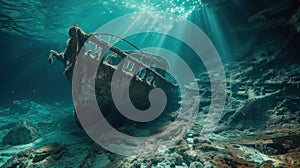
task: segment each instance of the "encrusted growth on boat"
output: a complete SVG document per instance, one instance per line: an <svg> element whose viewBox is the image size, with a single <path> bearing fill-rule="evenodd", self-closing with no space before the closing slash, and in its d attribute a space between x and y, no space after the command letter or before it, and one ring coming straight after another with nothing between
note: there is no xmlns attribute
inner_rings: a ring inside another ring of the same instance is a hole
<svg viewBox="0 0 300 168"><path fill-rule="evenodd" d="M70 33L70 38L67 49L64 53L59 53L52 50L49 59L51 64L53 61L53 54L60 61L62 61L66 67L64 72L66 76L71 83L73 82L73 87L77 87L83 94L84 90L92 90L92 88L82 88L76 84L90 83L95 82L95 93L97 100L99 106L104 115L108 115L112 112L117 111L112 98L111 84L113 76L117 70L122 75L115 79L120 89L121 95L126 94L129 88L130 99L133 105L139 109L143 110L148 109L150 105L149 96L150 92L155 88L159 88L163 90L168 99L165 111L173 111L179 108L178 104L180 97L179 86L173 78L167 71L169 67L168 61L162 57L141 51L131 43L123 39L122 40L136 48L136 51L124 51L108 42L101 39L101 37L96 34L85 34L76 24L75 26L76 33L74 38ZM78 61L83 61L79 74L84 77L73 80L73 71ZM88 102L93 98L89 95L92 93L88 91L78 100L82 102ZM92 72L91 67L98 67L96 74ZM66 57L70 48L71 44L71 56ZM126 85L126 81L130 81L130 86ZM77 40L77 45L73 45L75 40ZM114 37L114 35L104 34ZM79 44L83 48L78 48ZM89 77L94 74L93 78ZM74 26L69 29L72 30ZM74 86L75 81L76 86Z"/></svg>

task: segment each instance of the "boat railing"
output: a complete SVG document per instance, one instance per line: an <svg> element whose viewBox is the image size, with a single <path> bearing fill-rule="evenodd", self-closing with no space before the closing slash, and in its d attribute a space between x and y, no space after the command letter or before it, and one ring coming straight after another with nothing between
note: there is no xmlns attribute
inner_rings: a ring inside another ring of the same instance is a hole
<svg viewBox="0 0 300 168"><path fill-rule="evenodd" d="M110 65L113 67L118 68L121 66L122 70L128 73L134 74L132 73L137 72L139 72L135 76L142 81L146 81L149 85L156 86L158 81L161 81L166 82L174 86L175 87L179 86L178 85L166 79L163 75L163 74L158 73L152 65L154 64L152 63L148 65L143 62L135 57L131 56L130 53L128 53L116 47L105 41L100 39L94 35L90 35L92 36L89 38L90 42L94 43L96 46L102 49L101 52L104 53L108 50L109 50L116 54L111 54L107 56L107 58L102 62ZM122 63L124 64L118 64L123 58L127 58L128 59ZM117 63L115 63L114 59L118 59ZM144 55L143 51L140 55Z"/></svg>

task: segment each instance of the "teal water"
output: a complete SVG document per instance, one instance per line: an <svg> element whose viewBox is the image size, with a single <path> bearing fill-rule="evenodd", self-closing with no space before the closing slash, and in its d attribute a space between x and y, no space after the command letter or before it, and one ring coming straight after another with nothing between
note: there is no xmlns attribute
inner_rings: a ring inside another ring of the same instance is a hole
<svg viewBox="0 0 300 168"><path fill-rule="evenodd" d="M188 1L180 0L162 1L156 0L152 1L148 0L136 0L120 1L116 0L106 1L85 1L81 0L77 1L66 0L62 1L45 1L28 0L24 1L1 1L1 6L2 10L1 15L1 31L7 32L11 34L23 36L39 40L56 43L59 42L64 42L67 37L66 31L70 25L77 23L87 32L95 31L96 28L114 18L134 12L151 11L158 11L176 14L185 17L189 17L193 10L199 9L205 4L198 0L192 0Z"/></svg>
<svg viewBox="0 0 300 168"><path fill-rule="evenodd" d="M76 1L66 0L0 0L0 142L6 133L19 122L29 120L40 132L41 136L35 142L19 146L0 146L0 166L15 154L25 149L42 146L57 142L68 147L76 156L66 164L70 167L84 157L90 146L91 141L82 130L77 127L74 118L72 94L72 87L63 73L65 67L56 60L54 64L50 65L47 60L51 49L61 52L65 49L68 38L68 29L76 23L87 33L93 33L99 28L112 20L125 15L151 11L177 15L179 19L186 19L193 23L205 33L216 48L224 67L227 79L226 87L227 91L225 113L218 126L231 130L249 128L249 134L255 134L261 125L255 123L263 123L273 132L277 132L277 126L281 124L289 124L293 126L300 121L297 117L290 119L289 113L299 116L299 52L300 31L299 0L278 1L274 0L263 0L256 2L249 0L109 0L80 0ZM203 63L191 49L181 41L159 34L141 33L125 38L140 48L153 47L160 47L178 54L190 67L195 76L199 75L198 83L202 89L201 97L204 101L199 111L207 114L210 104L210 97L211 84L205 73L206 69ZM262 107L262 110L248 116L240 111L244 103L251 99L263 104L252 105L250 101L248 112ZM276 103L273 114L273 106L261 98L274 92ZM268 122L275 124L268 127L267 122L258 117L262 111L270 116ZM195 124L198 129L202 128L202 117ZM237 117L233 122L240 124L232 126L226 122ZM185 25L182 25L179 34L187 32ZM235 133L229 134L223 137L235 137L241 136ZM297 8L299 13L294 18L295 22L291 19ZM155 23L146 23L151 27L156 27ZM196 85L191 85L186 88L193 90ZM121 25L114 28L121 31L123 27ZM84 154L77 156L77 152L82 150ZM193 106L187 100L186 107ZM180 71L182 67L172 67ZM223 136L221 127L218 133ZM261 11L262 15L255 15ZM254 124L253 128L247 124ZM266 113L265 108L270 108Z"/></svg>

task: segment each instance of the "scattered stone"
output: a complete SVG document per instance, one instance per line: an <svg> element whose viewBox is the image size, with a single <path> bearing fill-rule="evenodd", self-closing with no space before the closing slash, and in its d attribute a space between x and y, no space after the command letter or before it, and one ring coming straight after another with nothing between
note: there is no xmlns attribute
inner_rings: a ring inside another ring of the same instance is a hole
<svg viewBox="0 0 300 168"><path fill-rule="evenodd" d="M203 166L204 164L204 168L215 168L215 167L211 162L207 161L205 162L204 162Z"/></svg>
<svg viewBox="0 0 300 168"><path fill-rule="evenodd" d="M189 167L190 168L204 168L203 164L200 162L192 162Z"/></svg>
<svg viewBox="0 0 300 168"><path fill-rule="evenodd" d="M173 156L175 159L175 164L178 165L182 165L183 163L183 156L177 153L176 152Z"/></svg>
<svg viewBox="0 0 300 168"><path fill-rule="evenodd" d="M177 153L181 154L185 153L183 152L189 149L188 142L187 144L186 140L182 139L183 140L179 140L181 141L176 145L175 150Z"/></svg>
<svg viewBox="0 0 300 168"><path fill-rule="evenodd" d="M194 144L203 143L207 142L207 140L205 138L201 137L194 137L193 140Z"/></svg>
<svg viewBox="0 0 300 168"><path fill-rule="evenodd" d="M198 146L194 148L200 150L203 152L208 152L215 151L215 152L219 150L215 147L216 146L211 144L205 143L201 144Z"/></svg>
<svg viewBox="0 0 300 168"><path fill-rule="evenodd" d="M183 157L184 155L184 159L188 161L190 163L191 163L198 160L199 155L200 156L197 150L187 150L186 152L185 150Z"/></svg>

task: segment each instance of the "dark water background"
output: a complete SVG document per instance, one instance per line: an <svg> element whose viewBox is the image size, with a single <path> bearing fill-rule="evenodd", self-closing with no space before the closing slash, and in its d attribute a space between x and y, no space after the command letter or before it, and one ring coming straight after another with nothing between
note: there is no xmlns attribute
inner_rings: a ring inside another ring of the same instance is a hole
<svg viewBox="0 0 300 168"><path fill-rule="evenodd" d="M59 101L64 100L71 101L71 89L70 85L63 75L63 66L57 65L54 67L47 63L48 51L52 48L58 48L58 44L45 43L30 39L27 39L6 34L1 34L1 39L6 39L1 41L1 64L0 68L1 74L1 85L0 92L1 94L0 99L1 105L5 105L9 103L13 100L28 99L39 101L51 101L55 100Z"/></svg>

